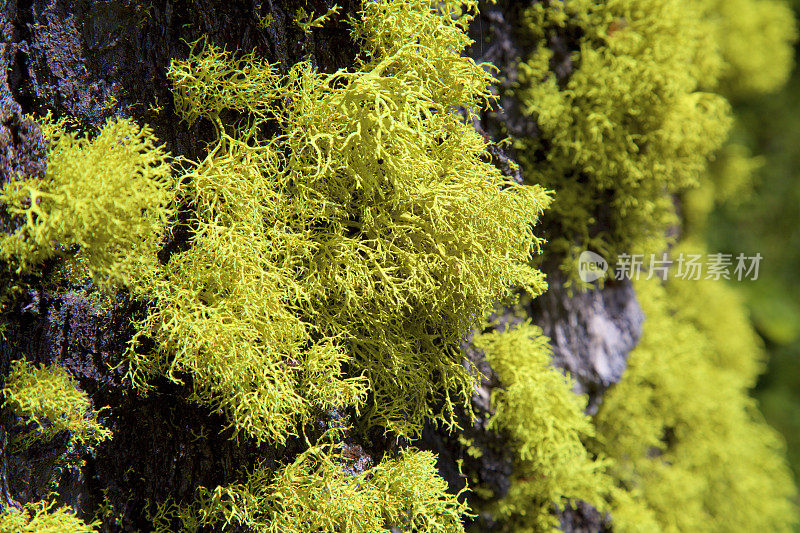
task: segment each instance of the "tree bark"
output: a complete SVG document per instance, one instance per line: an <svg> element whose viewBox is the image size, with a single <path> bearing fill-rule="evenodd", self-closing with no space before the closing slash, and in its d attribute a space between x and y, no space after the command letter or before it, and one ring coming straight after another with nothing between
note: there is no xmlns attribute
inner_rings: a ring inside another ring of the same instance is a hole
<svg viewBox="0 0 800 533"><path fill-rule="evenodd" d="M188 57L189 43L203 37L230 50L253 51L285 70L304 58L328 73L352 64L358 51L343 21L304 34L293 22L298 6L324 13L335 2L291 0L108 0L2 0L0 18L3 41L0 58L0 130L0 181L43 174L46 166L45 145L37 124L25 114L70 116L89 131L96 131L111 117L128 116L151 126L173 154L196 159L202 156L203 142L213 138L212 124L201 121L192 125L177 122L166 72L172 59ZM228 431L207 432L207 428L224 428L226 421L186 401L188 388L161 381L146 399L125 383L123 352L132 334L131 317L146 310L143 304L119 298L111 310L99 310L80 287L50 287L34 278L2 316L7 332L0 340L0 383L8 373L10 361L23 357L31 362L63 366L92 398L95 409L109 408L102 420L115 435L93 453L84 448L68 450L66 436L13 454L6 444L15 430L13 416L4 412L0 429L0 510L45 497L55 486L59 500L87 518L106 499L122 517L117 523L104 522L103 531L147 530L146 502L191 500L196 486L212 487L239 481L241 473L260 460L278 461L299 451L299 441L278 448L231 440ZM590 409L596 409L606 388L620 379L628 353L638 340L643 318L632 290L627 283L572 297L551 270L551 289L527 310L553 340L556 364L577 377L578 391L591 395ZM491 411L486 398L497 384L479 354L472 354L488 377L472 400L480 419L464 430L486 453L479 459L466 461L463 466L501 495L508 490L513 466L508 442L485 427ZM477 41L471 52L477 60L493 62L511 82L521 47L508 21L519 12L513 1L487 7L471 28ZM514 101L503 94L495 113L485 113L477 127L495 141L502 130L517 135L536 136L536 123L522 118ZM428 428L418 445L438 452L440 471L455 492L464 485L455 461L466 457L455 437ZM600 531L603 523L595 510L581 504L561 514L564 531ZM364 469L397 443L377 439L373 442L351 442L365 457ZM569 36L552 39L558 76L569 76ZM507 163L515 155L493 148L493 160L506 174L517 172ZM345 14L356 14L358 1L338 1ZM179 249L187 234L178 231L166 250ZM9 216L0 211L0 231L13 231ZM266 29L259 26L258 17L270 13L274 22ZM148 107L156 102L166 108L161 114ZM335 423L334 412L319 427Z"/></svg>

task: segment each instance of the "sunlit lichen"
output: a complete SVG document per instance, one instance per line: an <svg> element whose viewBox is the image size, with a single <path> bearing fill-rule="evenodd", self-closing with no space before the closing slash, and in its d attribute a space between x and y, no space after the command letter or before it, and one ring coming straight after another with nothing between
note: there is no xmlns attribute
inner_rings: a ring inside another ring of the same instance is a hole
<svg viewBox="0 0 800 533"><path fill-rule="evenodd" d="M325 13L315 18L315 13L313 12L307 13L305 9L301 7L296 11L296 23L304 33L310 33L315 28L319 28L323 27L325 23L329 21L331 17L337 14L341 8L339 5L334 5Z"/></svg>
<svg viewBox="0 0 800 533"><path fill-rule="evenodd" d="M614 460L610 472L627 495L618 494L611 513L616 531L639 531L639 521L646 517L662 531L790 531L797 520L796 491L784 460L781 439L762 419L753 400L746 395L761 354L746 323L740 317L741 307L731 301L730 289L718 282L669 281L674 287L665 289L655 280L637 283L637 291L647 318L641 344L631 353L628 368L621 382L608 392L596 418L598 440L597 449ZM735 331L737 323L745 331Z"/></svg>
<svg viewBox="0 0 800 533"><path fill-rule="evenodd" d="M67 506L63 506L53 510L54 504L42 501L27 504L20 510L11 508L0 514L0 531L7 533L96 533L100 523L94 522L88 524L76 517L74 511Z"/></svg>
<svg viewBox="0 0 800 533"><path fill-rule="evenodd" d="M447 483L437 475L435 456L429 452L406 449L396 458L387 458L364 474L348 476L342 472L342 465L348 462L331 444L313 446L290 463L273 472L262 465L249 474L243 483L209 489L201 488L197 500L185 506L172 502L161 505L155 514L156 532L170 533L178 522L184 531L196 531L204 527L242 526L259 533L304 533L310 531L325 533L351 533L391 531L413 531L437 533L464 533L462 519L466 512L466 505L447 492Z"/></svg>
<svg viewBox="0 0 800 533"><path fill-rule="evenodd" d="M699 3L704 9L703 19L719 48L724 62L720 78L720 90L729 97L742 98L775 91L787 81L793 65L794 53L792 45L797 37L795 14L785 1L777 0L703 0Z"/></svg>
<svg viewBox="0 0 800 533"><path fill-rule="evenodd" d="M98 285L113 286L130 285L156 267L156 254L170 215L174 185L168 156L147 127L141 127L131 120L123 119L108 122L92 140L76 132L65 120L55 121L48 116L41 120L42 132L48 143L48 163L44 179L34 178L8 181L0 192L0 199L8 213L22 222L18 230L10 234L0 234L0 260L5 261L16 274L36 273L45 261L55 258L67 260L75 267L92 275Z"/></svg>
<svg viewBox="0 0 800 533"><path fill-rule="evenodd" d="M495 301L512 298L515 286L537 295L544 287L542 275L527 264L539 243L531 228L550 199L539 186L518 186L485 160L485 141L464 118L488 98L489 74L459 53L469 42L463 29L471 17L453 3L431 4L417 0L401 2L366 2L352 29L363 50L357 69L324 75L305 62L298 63L285 75L252 54L240 56L199 43L187 61L174 61L168 73L175 86L176 107L186 121L206 118L218 127L219 140L186 179L182 194L195 213L189 250L174 255L158 277L148 282L156 302L151 314L139 324L140 335L156 340L155 353L131 355L135 380L163 373L174 380L191 374L196 398L228 416L235 431L269 441L284 441L319 408L334 405L364 408L367 422L407 436L417 434L426 418L450 421L454 400L466 402L476 377L462 365L458 345L464 334L490 311ZM223 109L237 110L243 117L232 127L221 120ZM444 413L432 408L442 401Z"/></svg>
<svg viewBox="0 0 800 533"><path fill-rule="evenodd" d="M730 123L729 106L722 96L700 90L714 82L722 66L696 5L679 0L621 0L602 4L588 0L572 0L554 3L537 3L527 11L526 27L537 45L519 68L520 86L517 92L525 114L536 120L540 133L536 138L516 140L526 181L555 189L556 198L546 218L552 233L547 253L564 260L563 268L573 274L573 261L582 250L590 249L608 258L621 253L653 253L664 249L666 228L676 222L670 194L696 184L711 154L724 142ZM574 50L569 57L570 71L559 79L551 66L553 55L547 38L560 34Z"/></svg>
<svg viewBox="0 0 800 533"><path fill-rule="evenodd" d="M58 433L65 430L69 432L70 441L92 445L112 437L111 431L100 423L87 395L77 387L70 376L62 369L56 366L46 367L37 367L22 360L11 361L10 369L2 395L4 399L3 408L8 409L30 427L24 432L20 434L13 444L19 447L26 447L38 440L48 441Z"/></svg>
<svg viewBox="0 0 800 533"><path fill-rule="evenodd" d="M492 403L495 413L490 422L491 428L506 432L512 439L511 445L515 451L514 477L508 495L486 508L496 520L502 521L503 525L498 531L530 532L556 530L559 520L553 511L563 509L567 503L582 500L602 509L611 484L610 479L604 476L605 462L594 459L581 442L595 433L588 415L584 414L586 399L573 393L571 380L551 365L551 350L548 338L542 335L541 329L528 322L508 330L485 333L475 339L475 346L482 350L503 387L493 392Z"/></svg>

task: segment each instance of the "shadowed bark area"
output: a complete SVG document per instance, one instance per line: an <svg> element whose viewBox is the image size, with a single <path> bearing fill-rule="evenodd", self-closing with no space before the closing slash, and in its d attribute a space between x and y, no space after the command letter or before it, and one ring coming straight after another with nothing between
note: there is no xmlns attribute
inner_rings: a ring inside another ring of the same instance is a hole
<svg viewBox="0 0 800 533"><path fill-rule="evenodd" d="M177 121L165 73L172 59L188 57L189 43L203 37L230 50L253 51L284 69L305 58L328 73L352 64L357 51L343 20L360 6L356 0L335 2L342 6L340 21L306 34L293 22L297 7L324 12L335 3L330 0L175 0L136 1L7 0L1 4L0 25L4 40L0 54L0 112L0 184L18 176L42 175L46 167L45 145L37 124L23 113L70 116L89 131L97 131L110 117L129 116L150 125L172 153L198 159L213 134L212 124L202 121L189 125ZM95 409L108 408L100 417L115 435L91 453L83 447L69 448L67 435L13 454L6 444L18 429L10 413L3 412L0 427L0 509L43 498L56 487L59 501L73 506L83 517L90 517L104 501L111 504L118 518L104 522L103 531L148 530L146 503L192 500L195 487L236 483L257 460L278 461L303 449L299 441L278 449L230 440L225 421L186 401L192 386L160 383L144 398L126 383L122 355L132 334L131 316L147 312L145 304L131 302L120 296L109 309L102 309L91 299L92 286L48 286L32 278L24 292L7 304L1 318L7 330L0 340L0 385L8 374L10 361L21 358L37 364L55 364L65 368L91 397ZM575 375L581 392L590 394L590 409L596 409L606 388L620 379L629 350L637 343L643 317L629 285L608 286L605 290L570 297L551 272L551 289L528 310L553 341L557 365ZM467 352L487 377L472 401L478 418L472 423L462 416L463 433L485 452L479 459L467 455L457 436L427 427L418 445L439 453L439 470L455 493L465 485L456 462L464 458L463 474L476 477L501 496L508 491L513 468L508 439L486 427L492 413L488 395L499 384L480 354ZM473 26L473 57L499 66L501 75L512 84L523 43L516 42L512 21L521 8L513 1L487 7ZM476 126L488 139L499 140L508 135L536 136L536 123L523 119L504 88L497 108L484 114ZM398 444L394 439L353 435L345 452L355 458L347 473L354 474L367 469ZM561 520L564 531L601 531L603 521L591 507L581 504L564 512ZM559 77L568 77L571 70L566 38L553 36L554 70ZM504 173L522 178L510 162L515 154L491 147L492 160ZM189 228L179 227L165 247L165 259L190 236ZM341 415L334 411L320 415L316 431L334 426ZM0 231L14 231L10 217L0 209ZM258 19L269 14L273 22L265 29Z"/></svg>

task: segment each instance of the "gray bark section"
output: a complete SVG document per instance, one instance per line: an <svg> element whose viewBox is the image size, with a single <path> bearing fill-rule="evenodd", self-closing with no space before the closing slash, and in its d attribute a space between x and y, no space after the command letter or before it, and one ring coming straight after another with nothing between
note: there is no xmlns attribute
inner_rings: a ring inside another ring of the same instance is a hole
<svg viewBox="0 0 800 533"><path fill-rule="evenodd" d="M620 380L627 365L627 354L637 345L641 333L644 316L629 280L607 285L603 290L569 293L555 273L549 277L549 290L533 302L532 313L535 322L542 327L545 335L550 337L553 350L553 363L575 377L575 392L589 396L588 414L595 414L606 389Z"/></svg>
<svg viewBox="0 0 800 533"><path fill-rule="evenodd" d="M0 27L4 38L0 54L0 109L0 183L21 176L42 175L46 165L44 145L37 125L21 112L72 116L92 132L113 116L129 116L151 125L173 153L195 158L202 156L202 141L212 138L212 126L202 121L192 125L177 123L165 73L171 59L187 57L187 42L206 36L215 44L244 51L253 50L284 68L309 57L320 70L332 71L351 64L357 50L344 23L332 24L307 36L293 24L293 14L303 0L272 1L180 0L173 1L1 0ZM12 360L24 357L34 363L57 364L67 369L91 397L96 408L111 407L103 421L114 431L114 438L91 453L84 449L69 449L67 434L13 455L5 444L20 428L7 411L0 418L0 508L39 499L57 485L61 500L88 517L102 501L104 493L120 515L118 523L106 522L104 531L146 530L145 502L191 501L195 486L235 483L256 460L287 461L303 447L298 441L277 449L229 440L223 420L185 401L189 387L160 382L146 399L131 391L123 379L124 367L117 367L131 331L130 316L146 312L144 306L121 298L110 311L99 311L86 295L88 287L44 287L39 279L23 280L29 288L0 315L7 328L5 340L0 340L0 384ZM553 340L556 364L576 376L580 392L589 393L592 409L601 401L603 390L620 379L628 352L636 342L641 328L641 313L629 285L610 286L604 290L571 296L551 277L551 291L534 303L530 314ZM472 424L463 419L464 434L485 452L480 459L469 457L456 437L427 427L421 441L414 444L438 452L440 471L455 492L465 484L456 463L464 458L464 470L500 497L508 491L514 467L508 439L486 428L492 410L487 398L498 382L479 353L465 352L488 376L472 402L479 418ZM515 65L527 43L519 42L513 23L519 16L519 5L504 2L488 7L473 27L478 44L471 51L478 60L494 62L509 81L515 79ZM483 116L476 126L489 139L498 140L508 134L537 136L536 122L523 119L513 98L501 87L501 106ZM354 463L345 468L347 474L361 473L400 445L396 440L367 432L349 437L345 452L354 456ZM580 502L560 515L564 531L600 531L604 520L590 507ZM553 36L554 70L560 79L570 76L569 36ZM514 155L492 147L493 162L507 174L521 178L510 162ZM165 246L165 256L184 245L190 230L179 224L175 241ZM313 432L337 425L343 413L322 413ZM13 220L0 210L0 231L13 231ZM324 13L334 2L317 0L305 7ZM270 13L275 21L266 29L257 26L257 16ZM357 1L339 2L345 14L356 12ZM166 108L159 114L147 108L156 100ZM483 523L475 525L490 530L497 524Z"/></svg>

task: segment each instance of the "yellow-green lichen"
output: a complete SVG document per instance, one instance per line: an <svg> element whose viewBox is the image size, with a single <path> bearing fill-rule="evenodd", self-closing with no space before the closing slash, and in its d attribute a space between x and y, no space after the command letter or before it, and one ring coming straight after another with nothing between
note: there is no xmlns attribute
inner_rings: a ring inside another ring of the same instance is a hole
<svg viewBox="0 0 800 533"><path fill-rule="evenodd" d="M551 3L537 3L526 12L526 26L536 45L519 68L520 85L517 91L525 115L535 119L540 131L536 138L516 140L526 181L554 189L557 195L547 217L552 233L547 253L566 260L563 268L572 272L573 258L588 248L610 259L621 253L650 253L664 249L666 228L676 222L670 194L696 184L711 154L724 142L730 123L728 103L721 96L700 90L714 83L722 65L695 4L681 0L618 0L600 3L589 0L571 0ZM553 57L549 39L558 35L576 49L569 56L569 72L557 75L551 68Z"/></svg>
<svg viewBox="0 0 800 533"><path fill-rule="evenodd" d="M109 121L92 140L72 130L66 120L54 121L48 116L40 121L43 135L48 143L46 172L43 179L10 180L0 191L0 202L4 203L6 211L22 223L14 233L0 235L0 257L16 275L35 273L45 261L55 258L68 259L76 269L90 273L98 285L113 286L132 283L154 268L157 261L154 253L160 248L165 226L170 216L174 185L168 156L147 127L141 127L129 119Z"/></svg>
<svg viewBox="0 0 800 533"><path fill-rule="evenodd" d="M668 283L685 286L665 289L655 280L637 283L637 293L647 317L640 345L630 354L629 365L621 382L608 392L595 420L597 427L597 449L613 460L609 470L623 492L617 494L611 512L615 531L641 531L640 521L646 519L658 527L649 531L790 531L797 522L796 491L784 460L781 439L764 421L746 390L752 383L760 352L746 324L740 317L741 311L720 281L709 283L675 280ZM737 324L747 331L732 331Z"/></svg>
<svg viewBox="0 0 800 533"><path fill-rule="evenodd" d="M315 18L313 10L309 13L302 7L297 10L296 15L296 23L304 33L310 33L315 28L321 28L333 16L337 14L341 8L339 5L334 5L325 13Z"/></svg>
<svg viewBox="0 0 800 533"><path fill-rule="evenodd" d="M545 221L552 235L547 253L562 260L562 269L574 276L574 259L587 248L611 259L621 253L657 253L665 247L667 228L677 223L671 195L693 187L705 178L707 163L725 140L730 124L730 108L724 97L736 98L773 91L784 83L791 68L796 27L791 11L785 2L769 0L704 1L668 0L571 0L553 3L540 2L526 10L523 20L525 38L533 44L520 66L516 93L524 114L535 120L539 130L535 138L515 139L526 180L556 190L556 199ZM745 163L740 156L733 163ZM747 172L744 167L729 170ZM690 199L704 201L697 194Z"/></svg>
<svg viewBox="0 0 800 533"><path fill-rule="evenodd" d="M490 422L492 428L506 432L512 440L509 444L515 450L515 465L511 488L505 497L487 507L494 519L504 522L500 531L528 532L558 530L558 518L554 512L577 500L587 501L602 510L612 482L603 474L604 462L593 458L581 441L594 435L594 429L588 416L583 413L587 399L573 393L571 380L551 365L551 350L548 338L542 335L541 329L529 323L524 323L512 329L482 334L474 340L475 346L483 350L503 388L493 390L492 401L495 413Z"/></svg>
<svg viewBox="0 0 800 533"><path fill-rule="evenodd" d="M10 370L1 393L4 399L3 408L8 409L31 427L21 434L13 444L17 446L26 447L38 440L50 440L59 432L65 430L69 432L71 442L78 442L92 446L111 437L112 433L100 423L87 395L77 387L70 376L62 369L56 366L46 367L37 367L22 360L11 361Z"/></svg>
<svg viewBox="0 0 800 533"><path fill-rule="evenodd" d="M324 533L347 533L405 531L440 533L464 533L462 521L467 512L466 504L459 502L457 496L447 492L447 483L437 475L435 456L429 452L405 449L395 458L387 458L364 474L345 475L342 467L349 462L332 444L319 444L302 453L291 463L273 472L261 465L247 476L246 482L212 489L200 488L198 499L188 505L169 503L160 506L154 515L155 532L171 533L177 523L183 531L194 532L206 527L214 527L221 531L242 526L259 533L305 533L309 531Z"/></svg>
<svg viewBox="0 0 800 533"><path fill-rule="evenodd" d="M88 524L76 517L74 511L66 506L53 509L54 503L41 501L27 504L20 509L10 508L0 514L0 530L4 533L96 533L100 523L94 522Z"/></svg>
<svg viewBox="0 0 800 533"><path fill-rule="evenodd" d="M708 216L716 206L726 204L732 206L744 205L746 199L752 196L758 172L765 163L765 158L753 155L747 147L739 143L731 142L722 148L703 179L700 187L688 190L680 196L680 210L682 221L682 233L689 237L700 237L705 231Z"/></svg>
<svg viewBox="0 0 800 533"><path fill-rule="evenodd" d="M169 71L179 112L189 122L203 117L217 126L218 140L185 181L181 193L195 213L189 250L174 255L159 274L146 282L155 303L149 316L138 324L139 335L156 341L154 353L132 353L132 375L137 382L162 373L175 380L191 374L196 399L227 415L235 432L280 443L311 418L314 410L333 405L365 409L366 422L404 435L416 435L426 419L450 420L454 400L466 402L477 376L463 367L458 346L463 335L518 286L535 295L545 288L542 275L527 264L539 243L531 228L550 199L539 186L518 186L485 161L485 142L464 117L488 98L489 74L459 53L469 42L464 29L470 18L456 1L437 4L411 0L366 2L352 30L363 51L355 70L324 74L301 61L285 75L252 54L238 56L209 45L197 45L188 60L174 61ZM235 125L225 125L220 114L230 108L242 116ZM444 413L432 409L442 401Z"/></svg>
<svg viewBox="0 0 800 533"><path fill-rule="evenodd" d="M720 89L727 97L740 98L776 91L786 82L793 67L794 52L792 45L797 37L795 14L787 3L781 0L701 0L700 4L705 12L703 18L721 53L724 63L720 77Z"/></svg>

